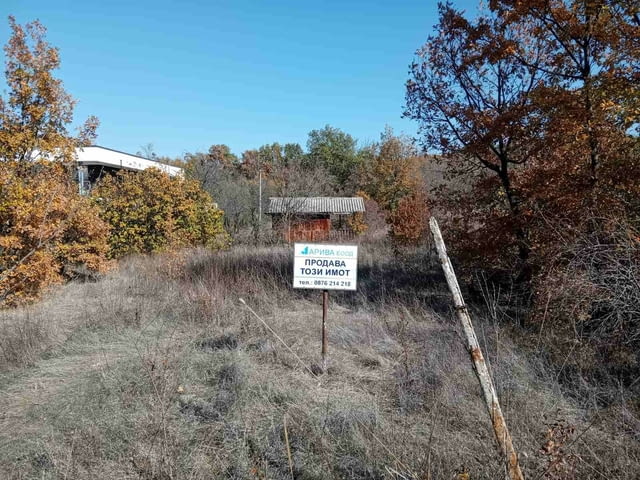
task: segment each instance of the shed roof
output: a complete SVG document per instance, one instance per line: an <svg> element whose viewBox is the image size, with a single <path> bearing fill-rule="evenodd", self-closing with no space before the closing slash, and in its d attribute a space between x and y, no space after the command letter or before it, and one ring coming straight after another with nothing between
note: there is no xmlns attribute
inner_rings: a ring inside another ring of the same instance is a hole
<svg viewBox="0 0 640 480"><path fill-rule="evenodd" d="M273 214L296 213L317 214L329 213L338 214L349 214L365 211L364 200L360 197L270 197L266 214Z"/></svg>

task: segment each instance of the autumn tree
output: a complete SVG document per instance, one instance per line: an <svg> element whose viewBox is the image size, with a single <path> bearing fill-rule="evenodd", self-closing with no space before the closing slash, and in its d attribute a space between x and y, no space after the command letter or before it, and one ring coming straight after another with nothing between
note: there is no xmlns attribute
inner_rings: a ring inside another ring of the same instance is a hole
<svg viewBox="0 0 640 480"><path fill-rule="evenodd" d="M529 41L525 30L509 26L499 15L485 12L472 21L448 4L439 4L439 23L436 27L436 32L417 53L417 59L410 67L411 79L407 82L405 116L419 122L423 148L442 154L438 157L445 164L450 178L463 177L473 173L487 179L484 185L494 191L490 209L482 216L501 215L510 220L503 227L512 229L519 257L524 260L529 254L526 229L521 220L521 198L517 187L514 183L514 171L534 158L544 147L539 140L541 128L540 119L531 100L531 94L538 84L541 72L537 67L546 54L546 46L541 41ZM529 60L527 64L519 60L513 49L520 49ZM496 245L501 251L505 245Z"/></svg>
<svg viewBox="0 0 640 480"><path fill-rule="evenodd" d="M48 44L45 38L46 30L37 20L20 27L10 15L9 22L13 34L5 47L6 83L10 90L7 98L0 97L0 160L4 162L17 162L21 169L29 168L33 159L39 155L69 163L73 161L76 147L86 145L94 138L98 122L95 117L89 118L81 128L78 135L74 136L69 133L68 128L72 122L75 102L64 89L61 80L55 78L53 73L60 65L60 58L58 49Z"/></svg>
<svg viewBox="0 0 640 480"><path fill-rule="evenodd" d="M96 208L78 194L78 187L73 183L71 174L76 147L87 144L94 136L97 120L93 117L87 120L76 137L67 131L73 119L74 101L53 73L60 63L58 50L48 44L45 38L46 29L37 21L21 26L9 17L12 36L5 47L6 81L9 91L7 97L0 97L0 303L14 304L36 298L46 287L58 283L84 268L95 271L104 270L108 265L105 258L108 247L106 240L108 226L98 218Z"/></svg>
<svg viewBox="0 0 640 480"><path fill-rule="evenodd" d="M185 158L185 172L188 178L195 180L217 203L224 212L224 225L226 230L235 237L244 229L248 227L258 231L258 216L259 195L258 172L261 167L268 171L268 167L261 165L265 156L263 148L260 157L258 150L246 150L239 158L224 144L212 145L207 152L186 153Z"/></svg>
<svg viewBox="0 0 640 480"><path fill-rule="evenodd" d="M640 159L638 148L640 57L640 26L637 2L606 0L551 0L526 2L490 1L490 8L511 27L525 25L532 38L546 43L548 53L536 66L542 80L531 95L543 121L542 139L548 148L527 169L518 173L518 181L531 216L529 224L530 238L537 274L533 279L533 309L529 320L534 323L546 318L564 338L573 337L593 351L595 365L606 360L617 369L636 376L638 356L632 353L626 366L612 360L638 350L640 343L633 326L639 320L621 305L609 299L627 296L629 292L609 273L627 269L626 262L634 262L637 243L629 242L640 225ZM626 318L624 325L618 323L614 334L610 328L613 318ZM523 64L530 64L526 57L517 56ZM571 324L571 330L562 327Z"/></svg>
<svg viewBox="0 0 640 480"><path fill-rule="evenodd" d="M440 6L440 22L436 33L418 53L419 60L411 66L412 77L407 84L407 116L419 120L424 146L440 153L450 176L464 175L475 169L482 173L469 181L475 188L455 192L447 198L470 208L462 215L476 223L483 217L483 226L501 230L502 239L493 245L504 252L504 229L511 229L521 260L526 260L533 246L541 242L529 236L543 209L546 215L561 211L567 219L581 215L580 210L586 206L593 208L610 200L613 190L624 196L629 188L634 163L628 154L634 140L628 133L637 123L637 47L638 29L630 8L617 2L559 1L518 2L505 0L490 2L490 9L471 22L448 4ZM478 236L487 240L489 231L475 225ZM485 241L481 248L492 248Z"/></svg>
<svg viewBox="0 0 640 480"><path fill-rule="evenodd" d="M624 141L627 131L638 124L640 101L637 91L640 67L638 7L631 2L612 0L550 0L530 2L507 0L494 0L489 3L492 9L509 27L527 25L528 34L546 46L547 54L535 63L514 48L517 59L523 64L536 69L542 80L536 89L536 101L547 118L545 137L547 145L568 146L572 157L581 156L578 166L584 171L585 183L589 188L595 187L598 181L600 167L605 162L612 136L617 136L617 141Z"/></svg>
<svg viewBox="0 0 640 480"><path fill-rule="evenodd" d="M390 212L396 209L402 198L413 194L424 187L420 168L422 160L411 140L405 137L395 135L391 128L387 127L380 137L380 142L369 146L365 155L361 154L365 159L361 167L360 181L367 194L379 204L385 211Z"/></svg>
<svg viewBox="0 0 640 480"><path fill-rule="evenodd" d="M77 186L67 180L67 171L61 163L38 162L38 170L27 176L19 176L5 164L0 164L0 304L14 305L37 298L47 287L60 283L66 279L87 272L102 272L110 265L106 260L108 249L107 238L109 230L108 225L99 219L97 208L89 203L87 198L78 195Z"/></svg>
<svg viewBox="0 0 640 480"><path fill-rule="evenodd" d="M501 268L500 277L515 280L529 308L526 321L536 325L542 321L560 340L559 351L566 355L564 347L569 340L589 351L595 367L616 356L631 359L624 368L636 376L639 344L633 325L640 320L611 299L629 294L612 272L625 271L635 261L640 213L640 159L638 146L640 58L640 24L637 2L605 0L537 0L533 1L493 0L476 20L468 20L448 4L441 6L437 32L418 53L407 87L407 116L420 122L423 145L437 152L450 175L454 177L438 204L447 208L449 237L461 260L472 258L475 266L494 272ZM624 325L617 323L615 334L609 327L612 319L626 318ZM604 285L602 278L612 278L611 285ZM517 251L519 259L508 253Z"/></svg>
<svg viewBox="0 0 640 480"><path fill-rule="evenodd" d="M200 183L205 190L210 191L218 181L225 169L230 169L238 163L237 157L233 154L228 146L223 144L211 145L207 152L186 153L184 160L184 168L187 176L200 182Z"/></svg>
<svg viewBox="0 0 640 480"><path fill-rule="evenodd" d="M528 169L520 175L519 182L530 211L535 212L530 230L536 233L530 238L539 256L550 256L556 246L548 228L549 221L569 229L577 237L597 227L591 222L595 217L610 216L622 217L637 216L637 202L640 173L635 146L640 109L637 84L640 77L640 26L637 21L637 5L622 1L544 1L527 4L508 1L491 2L490 6L509 26L526 25L531 37L545 42L548 53L536 66L542 78L531 96L545 122L541 137L546 145L545 153ZM519 62L530 64L526 58L518 55Z"/></svg>
<svg viewBox="0 0 640 480"><path fill-rule="evenodd" d="M427 204L427 197L425 192L420 190L402 198L394 210L389 213L387 220L390 226L390 236L396 245L410 245L415 246L425 241L428 231L429 210Z"/></svg>
<svg viewBox="0 0 640 480"><path fill-rule="evenodd" d="M274 169L287 165L288 161L284 154L283 148L279 143L275 143L262 145L258 148L245 151L242 155L239 167L242 173L250 180L257 179L261 174L265 176L269 175Z"/></svg>
<svg viewBox="0 0 640 480"><path fill-rule="evenodd" d="M508 252L516 247L520 260L526 263L532 249L544 243L542 218L561 217L566 221L585 216L585 208L599 208L618 198L617 205L632 201L637 169L632 153L634 140L628 133L637 124L638 30L632 7L625 2L544 0L532 2L496 0L472 22L448 4L440 5L440 22L411 67L411 78L407 83L407 116L420 122L423 146L439 153L450 177L467 177L466 188L451 190L442 198L458 216L454 221L463 230L474 231L476 237L470 246L486 254L490 251L510 264Z"/></svg>

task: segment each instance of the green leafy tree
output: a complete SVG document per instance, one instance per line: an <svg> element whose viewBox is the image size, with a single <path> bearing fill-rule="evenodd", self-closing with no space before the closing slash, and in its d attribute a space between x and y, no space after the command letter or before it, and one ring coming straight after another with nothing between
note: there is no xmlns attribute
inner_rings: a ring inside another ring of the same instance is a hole
<svg viewBox="0 0 640 480"><path fill-rule="evenodd" d="M190 246L204 246L210 248L220 248L226 245L228 240L223 224L223 213L196 181L172 177L157 169L148 169L142 172L132 172L120 171L115 176L107 175L92 191L92 197L101 210L100 216L111 226L111 234L109 240L111 256L115 258L134 253L146 253Z"/></svg>
<svg viewBox="0 0 640 480"><path fill-rule="evenodd" d="M327 125L322 129L314 130L309 133L307 144L308 154L307 165L322 167L334 177L336 188L340 193L345 193L350 187L349 182L357 169L360 159L357 153L356 144L356 140L350 135L337 128Z"/></svg>
<svg viewBox="0 0 640 480"><path fill-rule="evenodd" d="M243 155L243 171L256 172L248 177L257 179L257 172L260 168L263 173L263 178L265 182L266 192L278 196L320 196L333 194L335 190L331 176L323 166L310 164L307 156L299 144L286 144L282 146L277 143L260 147L257 151L249 152L251 154Z"/></svg>

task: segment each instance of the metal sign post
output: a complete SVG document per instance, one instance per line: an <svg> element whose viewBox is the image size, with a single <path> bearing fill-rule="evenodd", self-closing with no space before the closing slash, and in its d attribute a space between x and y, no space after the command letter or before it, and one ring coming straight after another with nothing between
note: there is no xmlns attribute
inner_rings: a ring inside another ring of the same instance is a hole
<svg viewBox="0 0 640 480"><path fill-rule="evenodd" d="M323 290L323 296L322 333L322 347L321 351L322 363L322 371L325 372L327 371L327 343L328 345L326 330L326 325L328 309L329 295L328 290Z"/></svg>
<svg viewBox="0 0 640 480"><path fill-rule="evenodd" d="M322 317L322 333L321 368L323 372L327 372L327 347L328 343L326 330L329 298L329 290L350 290L355 291L357 287L357 257L358 247L350 245L330 245L306 243L295 243L294 248L294 262L293 287L305 289L319 289L323 290Z"/></svg>

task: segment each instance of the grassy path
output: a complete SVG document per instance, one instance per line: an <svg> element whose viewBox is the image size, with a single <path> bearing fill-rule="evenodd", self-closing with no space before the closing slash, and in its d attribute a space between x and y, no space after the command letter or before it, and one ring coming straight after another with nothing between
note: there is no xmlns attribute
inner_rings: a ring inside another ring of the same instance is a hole
<svg viewBox="0 0 640 480"><path fill-rule="evenodd" d="M30 415L33 408L46 405L59 392L75 381L89 373L102 370L130 353L131 349L130 345L124 344L101 345L99 350L77 355L67 355L41 360L33 367L29 368L0 391L2 406L0 417L0 449L14 438L18 432L22 435L36 432L42 427L41 420Z"/></svg>

